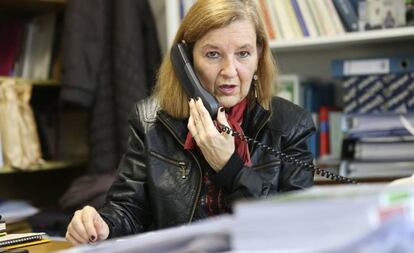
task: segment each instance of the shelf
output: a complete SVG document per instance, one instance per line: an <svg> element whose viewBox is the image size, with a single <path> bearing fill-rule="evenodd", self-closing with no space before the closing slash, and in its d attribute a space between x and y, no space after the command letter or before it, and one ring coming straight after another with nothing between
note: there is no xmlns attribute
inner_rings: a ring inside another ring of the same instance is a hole
<svg viewBox="0 0 414 253"><path fill-rule="evenodd" d="M0 0L0 7L1 11L22 11L27 12L36 11L63 11L66 5L66 0Z"/></svg>
<svg viewBox="0 0 414 253"><path fill-rule="evenodd" d="M326 37L308 38L290 41L274 41L270 43L271 50L277 53L278 52L291 52L299 50L315 50L339 48L346 46L351 46L365 44L379 43L412 39L414 40L414 27L402 27L398 28L377 30L367 31L348 33L340 35Z"/></svg>
<svg viewBox="0 0 414 253"><path fill-rule="evenodd" d="M55 80L30 80L22 78L16 77L12 77L0 76L0 81L3 81L9 79L14 79L18 81L27 81L31 83L35 86L59 86L59 82Z"/></svg>
<svg viewBox="0 0 414 253"><path fill-rule="evenodd" d="M41 164L38 164L33 166L29 169L25 170L18 169L14 169L10 167L7 166L0 168L0 174L24 173L29 173L41 171L52 170L56 170L68 168L81 166L86 164L86 159L76 159L78 160L62 161L47 161Z"/></svg>

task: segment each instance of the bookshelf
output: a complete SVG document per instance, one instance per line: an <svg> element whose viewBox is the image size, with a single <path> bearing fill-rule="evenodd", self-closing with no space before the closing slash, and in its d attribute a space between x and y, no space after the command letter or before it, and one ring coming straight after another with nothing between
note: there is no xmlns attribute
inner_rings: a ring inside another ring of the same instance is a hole
<svg viewBox="0 0 414 253"><path fill-rule="evenodd" d="M55 80L30 80L22 78L17 77L13 77L13 79L15 79L18 81L23 81L31 83L34 86L44 86L59 87L59 81ZM0 82L5 80L11 77L4 76L0 76Z"/></svg>
<svg viewBox="0 0 414 253"><path fill-rule="evenodd" d="M31 173L41 171L55 170L64 169L68 168L81 166L86 164L86 159L80 159L76 160L72 160L62 161L55 160L57 161L46 161L43 163L38 164L34 165L29 168L24 170L16 169L12 168L8 166L3 166L0 170L0 174L10 174L23 172L24 173Z"/></svg>
<svg viewBox="0 0 414 253"><path fill-rule="evenodd" d="M310 37L292 40L271 41L270 46L275 56L281 74L289 74L293 73L308 77L330 78L330 60L338 58L353 58L358 57L363 58L377 56L380 54L387 55L397 55L414 54L414 47L410 46L414 44L414 26L355 32L349 32L330 36ZM179 1L163 0L164 4L166 21L165 29L167 49L170 46L180 23L180 10ZM313 60L311 65L309 59Z"/></svg>
<svg viewBox="0 0 414 253"><path fill-rule="evenodd" d="M0 11L3 12L7 12L11 11L18 12L33 12L56 11L63 11L66 5L66 0L4 0L0 1Z"/></svg>
<svg viewBox="0 0 414 253"><path fill-rule="evenodd" d="M340 86L337 80L332 80L331 73L331 61L335 59L358 58L367 58L397 56L410 56L414 55L414 26L406 26L400 27L364 31L339 33L332 35L321 35L317 36L292 39L272 40L270 46L278 66L279 74L290 75L296 75L302 78L315 78L323 80L327 80ZM176 1L164 0L166 20L167 48L170 46L180 23L180 2L185 3L191 2L190 0ZM338 169L340 161L337 157L336 160L329 161L317 159L316 163L322 168L326 168L333 171ZM342 104L341 91L335 99L340 107ZM316 180L323 183L326 181L317 176ZM364 181L381 181L377 179L364 179ZM389 181L396 178L382 179L382 181Z"/></svg>
<svg viewBox="0 0 414 253"><path fill-rule="evenodd" d="M280 42L274 41L269 44L275 53L284 52L305 51L332 49L340 49L343 47L357 47L365 44L386 43L384 42L390 43L414 39L414 27L402 27L389 29L365 31L349 33L339 35L313 38L304 38L299 40L289 41L282 41Z"/></svg>
<svg viewBox="0 0 414 253"><path fill-rule="evenodd" d="M50 70L45 72L50 74L50 78L23 78L19 75L13 76L0 76L0 82L10 78L14 79L19 83L24 81L33 85L32 94L30 104L34 112L42 148L43 157L47 162L33 166L28 170L33 171L58 170L86 165L87 150L86 137L86 112L80 111L79 108L63 108L60 103L59 97L60 89L60 72L62 25L66 4L66 0L0 0L0 21L9 25L8 20L17 20L23 24L21 40L21 49L17 52L23 52L28 51L24 40L30 23L37 17L47 15L52 12L56 14L56 18L48 20L48 22L54 22L52 38L52 43L47 44L50 57ZM0 174L13 174L23 172L20 170L0 166ZM13 74L17 66L16 59L13 68ZM37 57L31 60L36 62ZM27 65L37 65L33 63Z"/></svg>

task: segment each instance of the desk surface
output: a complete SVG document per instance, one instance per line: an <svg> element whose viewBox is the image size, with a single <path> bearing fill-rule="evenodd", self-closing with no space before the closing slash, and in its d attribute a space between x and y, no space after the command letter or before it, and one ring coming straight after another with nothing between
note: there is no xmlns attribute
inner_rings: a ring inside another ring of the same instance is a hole
<svg viewBox="0 0 414 253"><path fill-rule="evenodd" d="M28 249L30 253L45 253L54 252L60 250L66 249L71 247L72 246L69 242L63 241L51 241L51 242L35 245L27 247L24 247L24 249Z"/></svg>

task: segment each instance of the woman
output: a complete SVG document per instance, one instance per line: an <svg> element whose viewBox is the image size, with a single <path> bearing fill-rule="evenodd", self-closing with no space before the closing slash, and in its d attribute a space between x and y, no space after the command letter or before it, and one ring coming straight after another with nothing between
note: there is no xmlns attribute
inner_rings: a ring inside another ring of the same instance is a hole
<svg viewBox="0 0 414 253"><path fill-rule="evenodd" d="M155 91L152 98L138 103L130 118L130 135L127 151L119 164L119 177L108 193L106 205L98 211L89 206L77 211L68 227L66 237L72 244L79 244L192 222L196 220L230 211L231 204L238 199L266 197L271 194L309 187L313 184L313 173L301 166L283 162L277 157L218 130L200 99L187 97L176 77L169 56L166 56L160 69ZM300 108L285 100L271 97L272 85L275 74L275 67L263 25L252 0L198 0L184 18L173 43L184 41L193 47L194 68L203 86L215 96L221 106L217 115L217 122L230 127L276 149L303 161L312 163L312 156L307 147L306 140L315 130L310 115Z"/></svg>

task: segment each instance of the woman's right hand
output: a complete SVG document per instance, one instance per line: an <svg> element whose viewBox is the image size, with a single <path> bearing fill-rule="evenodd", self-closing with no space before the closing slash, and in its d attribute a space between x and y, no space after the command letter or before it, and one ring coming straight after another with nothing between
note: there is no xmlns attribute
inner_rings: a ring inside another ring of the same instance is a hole
<svg viewBox="0 0 414 253"><path fill-rule="evenodd" d="M74 245L89 243L100 241L107 239L109 232L109 227L96 210L94 207L86 206L82 209L76 211L67 229L66 236L67 241Z"/></svg>

